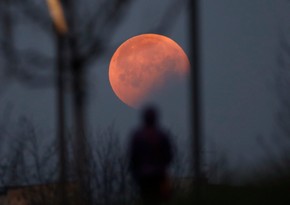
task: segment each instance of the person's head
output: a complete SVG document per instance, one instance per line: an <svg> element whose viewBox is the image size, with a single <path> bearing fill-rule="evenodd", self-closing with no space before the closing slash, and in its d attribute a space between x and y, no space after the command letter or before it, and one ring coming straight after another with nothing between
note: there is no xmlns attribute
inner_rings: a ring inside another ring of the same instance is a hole
<svg viewBox="0 0 290 205"><path fill-rule="evenodd" d="M147 106L143 109L142 115L142 118L144 125L149 126L156 126L158 122L158 111L156 107L151 105Z"/></svg>

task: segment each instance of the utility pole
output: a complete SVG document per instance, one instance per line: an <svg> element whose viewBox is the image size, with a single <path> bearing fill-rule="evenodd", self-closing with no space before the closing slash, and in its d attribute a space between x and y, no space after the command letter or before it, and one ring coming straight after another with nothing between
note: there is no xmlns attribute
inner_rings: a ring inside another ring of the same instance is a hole
<svg viewBox="0 0 290 205"><path fill-rule="evenodd" d="M56 76L57 82L56 80L57 94L57 115L58 117L57 124L59 148L59 157L60 171L59 175L60 187L61 190L60 195L61 204L67 205L68 204L66 187L67 179L67 146L65 138L65 97L64 68L66 64L65 63L64 56L65 40L64 36L58 34L57 37L57 67Z"/></svg>
<svg viewBox="0 0 290 205"><path fill-rule="evenodd" d="M72 77L71 88L72 88L74 128L73 153L74 151L74 167L77 180L78 192L76 202L83 205L91 204L91 197L89 187L88 175L89 173L88 169L89 163L87 155L86 123L85 113L86 93L86 88L85 69L84 65L85 61L79 52L79 40L77 34L78 17L77 14L78 14L77 10L78 6L75 0L63 0L63 4L66 9L67 13L68 24L70 29L68 40L69 47L70 53L70 69Z"/></svg>
<svg viewBox="0 0 290 205"><path fill-rule="evenodd" d="M64 40L66 38L70 56L69 65L72 76L73 103L74 127L74 141L73 139L74 165L75 172L77 179L77 183L78 191L75 196L76 198L76 204L90 204L90 194L88 190L87 181L88 167L86 146L85 121L85 75L83 63L83 60L80 56L78 50L78 40L76 34L76 26L77 22L76 13L77 15L75 1L71 0L47 0L50 7L51 15L58 33L59 67L58 71L60 76L63 76L63 71L60 66L63 62L61 57L63 53ZM66 165L66 151L60 153L60 160L62 165ZM64 100L61 96L64 96L64 93L60 93L62 89L59 89L59 104L63 104ZM61 149L65 148L65 142L64 138L60 137ZM65 166L62 166L62 170L60 175L64 177L66 173ZM63 87L64 85L62 77L60 77L58 86ZM61 134L61 129L59 129L60 136L65 134ZM63 187L62 191L66 192L65 187ZM60 2L64 3L62 7ZM65 13L63 7L66 11L66 16ZM70 31L68 33L68 26ZM67 22L65 18L65 17L67 17ZM61 114L61 109L59 109L59 110Z"/></svg>
<svg viewBox="0 0 290 205"><path fill-rule="evenodd" d="M202 157L201 153L202 143L202 108L201 81L202 77L201 74L201 70L200 55L201 51L200 40L200 21L199 19L200 15L199 0L189 0L189 6L190 12L189 16L190 30L189 37L190 35L190 46L191 50L190 54L191 64L190 80L191 90L191 105L192 103L191 112L191 122L193 123L192 130L193 139L192 140L193 162L193 168L195 176L194 186L195 198L195 204L200 205L201 203L201 180L202 176L201 167Z"/></svg>
<svg viewBox="0 0 290 205"><path fill-rule="evenodd" d="M67 146L65 138L65 87L64 78L66 62L65 59L65 41L68 30L63 11L61 4L58 0L47 0L47 2L51 17L53 21L55 31L56 41L57 57L56 76L56 84L57 94L56 98L57 112L57 134L59 153L59 163L60 167L59 178L60 187L59 200L59 204L64 205L68 205L67 190L66 188L67 184Z"/></svg>

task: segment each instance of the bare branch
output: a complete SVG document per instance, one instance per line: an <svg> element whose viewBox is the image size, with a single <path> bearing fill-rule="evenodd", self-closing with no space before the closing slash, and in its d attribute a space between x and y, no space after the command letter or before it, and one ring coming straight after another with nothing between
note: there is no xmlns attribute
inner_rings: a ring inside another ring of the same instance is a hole
<svg viewBox="0 0 290 205"><path fill-rule="evenodd" d="M45 1L25 0L26 1L20 0L14 0L16 4L21 10L23 13L30 21L31 22L35 24L47 32L52 32L52 22L49 16L49 15Z"/></svg>

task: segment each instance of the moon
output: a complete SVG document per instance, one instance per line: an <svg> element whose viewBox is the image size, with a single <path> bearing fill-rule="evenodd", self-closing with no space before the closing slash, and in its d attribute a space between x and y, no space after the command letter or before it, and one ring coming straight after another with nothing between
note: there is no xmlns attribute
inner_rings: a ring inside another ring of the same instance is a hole
<svg viewBox="0 0 290 205"><path fill-rule="evenodd" d="M142 34L133 37L127 40L118 47L111 59L109 67L109 81L114 92L121 101L132 108L138 108L149 100L152 95L162 91L170 82L183 80L188 75L190 64L187 56L181 47L173 40L165 36L157 34Z"/></svg>

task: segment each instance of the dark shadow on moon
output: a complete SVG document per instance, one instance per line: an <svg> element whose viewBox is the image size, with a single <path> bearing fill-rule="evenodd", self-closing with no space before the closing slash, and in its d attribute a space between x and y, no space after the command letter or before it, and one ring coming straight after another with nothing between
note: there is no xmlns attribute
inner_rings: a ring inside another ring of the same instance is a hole
<svg viewBox="0 0 290 205"><path fill-rule="evenodd" d="M163 85L161 85L158 87L153 87L143 101L138 107L141 107L147 104L155 104L159 106L165 107L169 110L180 109L182 108L176 106L179 105L186 104L188 100L188 77L186 77L178 78L175 73L171 73L164 77L165 81ZM179 98L176 98L176 97L178 93Z"/></svg>

